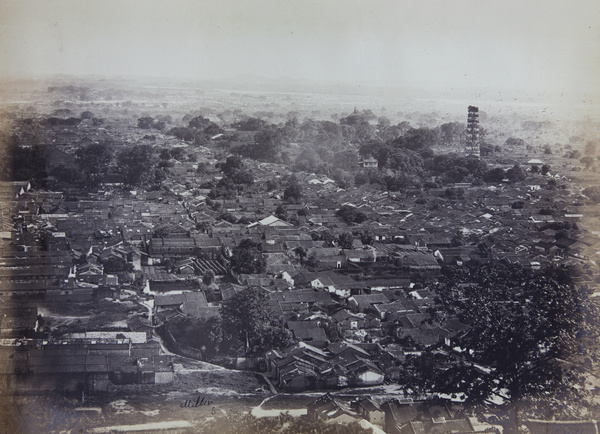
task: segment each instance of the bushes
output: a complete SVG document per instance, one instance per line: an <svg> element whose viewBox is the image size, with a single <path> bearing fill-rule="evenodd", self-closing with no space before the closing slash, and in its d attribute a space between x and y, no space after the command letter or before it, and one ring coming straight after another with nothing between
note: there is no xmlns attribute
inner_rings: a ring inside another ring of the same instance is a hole
<svg viewBox="0 0 600 434"><path fill-rule="evenodd" d="M341 218L345 222L348 224L357 223L361 223L367 220L367 215L357 210L353 207L348 205L343 205L340 209L336 211L336 216Z"/></svg>

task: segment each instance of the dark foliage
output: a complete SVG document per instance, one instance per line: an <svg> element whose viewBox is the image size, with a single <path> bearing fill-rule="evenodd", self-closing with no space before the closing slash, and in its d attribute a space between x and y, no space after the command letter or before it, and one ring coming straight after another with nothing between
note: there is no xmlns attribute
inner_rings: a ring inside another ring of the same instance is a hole
<svg viewBox="0 0 600 434"><path fill-rule="evenodd" d="M567 360L573 353L577 335L582 323L581 313L584 295L572 284L568 270L548 270L542 274L534 274L515 265L492 265L479 266L472 264L460 270L446 270L445 283L438 285L437 291L441 308L444 312L457 314L461 321L469 326L469 330L455 338L455 345L469 351L457 354L429 352L414 361L413 366L423 388L448 393L466 393L471 401L481 401L490 397L492 393L500 389L506 390L511 400L551 392L566 386L572 372L559 360ZM430 370L431 374L424 378L425 370ZM460 285L466 281L470 285Z"/></svg>
<svg viewBox="0 0 600 434"><path fill-rule="evenodd" d="M288 185L284 191L284 196L283 194L284 199L289 201L292 202L298 202L302 199L303 195L303 192L301 186L296 182L294 182L289 185Z"/></svg>
<svg viewBox="0 0 600 434"><path fill-rule="evenodd" d="M353 237L352 233L347 232L340 234L338 237L338 245L343 249L352 249L353 245L353 241L354 237Z"/></svg>
<svg viewBox="0 0 600 434"><path fill-rule="evenodd" d="M86 179L88 186L93 187L97 186L103 176L108 172L110 164L113 158L113 154L112 149L106 144L101 143L97 144L91 144L85 147L77 149L76 154L76 160L80 168Z"/></svg>
<svg viewBox="0 0 600 434"><path fill-rule="evenodd" d="M526 179L526 173L521 169L519 165L516 165L506 171L506 177L510 180L508 181L513 182L522 181Z"/></svg>
<svg viewBox="0 0 600 434"><path fill-rule="evenodd" d="M205 360L210 360L220 352L222 340L221 318L217 317L206 319L196 319L189 317L184 318L176 318L169 321L169 329L177 341L185 345L198 349L202 351L202 355Z"/></svg>
<svg viewBox="0 0 600 434"><path fill-rule="evenodd" d="M45 124L49 126L74 126L78 125L81 121L83 119L71 117L66 119L63 119L55 117L50 117L45 120Z"/></svg>
<svg viewBox="0 0 600 434"><path fill-rule="evenodd" d="M503 169L499 168L495 168L484 173L483 178L484 181L490 183L497 183L502 182L505 177L506 177L506 173Z"/></svg>
<svg viewBox="0 0 600 434"><path fill-rule="evenodd" d="M9 179L20 181L33 180L35 185L39 186L43 184L44 179L47 175L47 163L45 155L45 149L37 144L31 147L22 147L13 142L8 148L7 157L3 163L12 163L6 167L2 175Z"/></svg>
<svg viewBox="0 0 600 434"><path fill-rule="evenodd" d="M349 205L343 205L340 209L336 211L336 216L341 218L345 222L348 224L357 223L361 223L367 220L367 216L362 212L357 210L356 208Z"/></svg>
<svg viewBox="0 0 600 434"><path fill-rule="evenodd" d="M262 290L253 287L249 287L238 293L229 299L224 301L220 310L222 319L223 332L237 341L249 354L263 354L272 349L283 349L291 343L291 333L284 326L282 319L274 315L268 306L268 298Z"/></svg>
<svg viewBox="0 0 600 434"><path fill-rule="evenodd" d="M233 124L233 127L241 131L258 131L266 126L267 122L261 119L252 117L248 117L248 118L242 121Z"/></svg>
<svg viewBox="0 0 600 434"><path fill-rule="evenodd" d="M128 149L121 151L117 156L119 168L125 179L127 184L134 186L145 182L148 186L153 184L155 175L154 172L149 169L152 166L153 152L151 147L147 145L136 145Z"/></svg>
<svg viewBox="0 0 600 434"><path fill-rule="evenodd" d="M243 239L233 251L231 259L231 263L233 267L237 272L245 274L258 274L263 273L266 269L266 261L261 251L261 245L249 239Z"/></svg>

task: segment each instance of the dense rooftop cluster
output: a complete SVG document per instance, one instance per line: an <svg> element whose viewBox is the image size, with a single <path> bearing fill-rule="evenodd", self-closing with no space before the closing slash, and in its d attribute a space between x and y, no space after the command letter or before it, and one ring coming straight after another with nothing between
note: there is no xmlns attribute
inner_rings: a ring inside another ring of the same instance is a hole
<svg viewBox="0 0 600 434"><path fill-rule="evenodd" d="M264 373L278 391L338 390L399 384L406 399L446 398L455 402L499 403L568 386L574 374L565 360L577 356L595 370L600 362L593 344L576 354L569 346L594 341L587 297L596 290L598 233L585 229L584 216L599 214L595 199L545 162L520 155L519 144L506 143L518 152L516 157L483 159L495 150L482 147L482 161L438 150L461 140L459 128L412 128L403 123L393 126L357 110L336 122L288 122L278 125L230 112L230 117L189 117L187 126L173 126L171 118L144 116L125 129L97 119L89 112L74 121L33 120L46 135L55 137L52 144L35 144L43 159L29 153L27 121L17 125L11 141L17 179L0 183L0 297L3 301L0 326L2 374L26 390L35 390L38 384L67 390L104 391L121 384L160 384L172 382L175 375L171 353ZM513 365L514 336L528 334L528 354ZM348 414L329 394L313 414ZM435 416L404 420L415 433L437 424ZM360 400L353 409L384 417L379 404ZM502 332L477 320L498 317L506 322ZM407 411L399 402L388 402L390 416ZM462 431L475 430L462 416L454 422ZM553 370L546 376L526 372L529 366ZM555 315L537 323L533 312ZM481 346L472 336L489 339ZM498 356L510 354L501 364Z"/></svg>

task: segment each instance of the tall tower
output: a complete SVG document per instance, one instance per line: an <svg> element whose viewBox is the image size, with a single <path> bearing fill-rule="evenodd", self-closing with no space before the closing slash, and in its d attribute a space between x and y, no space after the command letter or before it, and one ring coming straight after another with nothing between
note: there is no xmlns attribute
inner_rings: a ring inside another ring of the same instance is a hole
<svg viewBox="0 0 600 434"><path fill-rule="evenodd" d="M474 156L480 158L479 126L479 111L478 107L472 106L468 106L468 113L466 135L466 152L467 156Z"/></svg>

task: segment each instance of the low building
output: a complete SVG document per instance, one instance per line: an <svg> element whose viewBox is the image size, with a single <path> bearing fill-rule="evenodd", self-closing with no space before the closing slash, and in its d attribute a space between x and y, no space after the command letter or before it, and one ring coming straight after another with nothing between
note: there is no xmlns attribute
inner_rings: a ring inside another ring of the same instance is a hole
<svg viewBox="0 0 600 434"><path fill-rule="evenodd" d="M382 426L385 424L385 414L378 404L373 401L370 397L364 397L351 402L351 408L363 418L374 424Z"/></svg>
<svg viewBox="0 0 600 434"><path fill-rule="evenodd" d="M307 409L307 414L310 420L316 421L319 420L330 423L341 424L357 423L360 419L358 414L352 410L349 404L335 397L328 393L315 400L308 404Z"/></svg>

